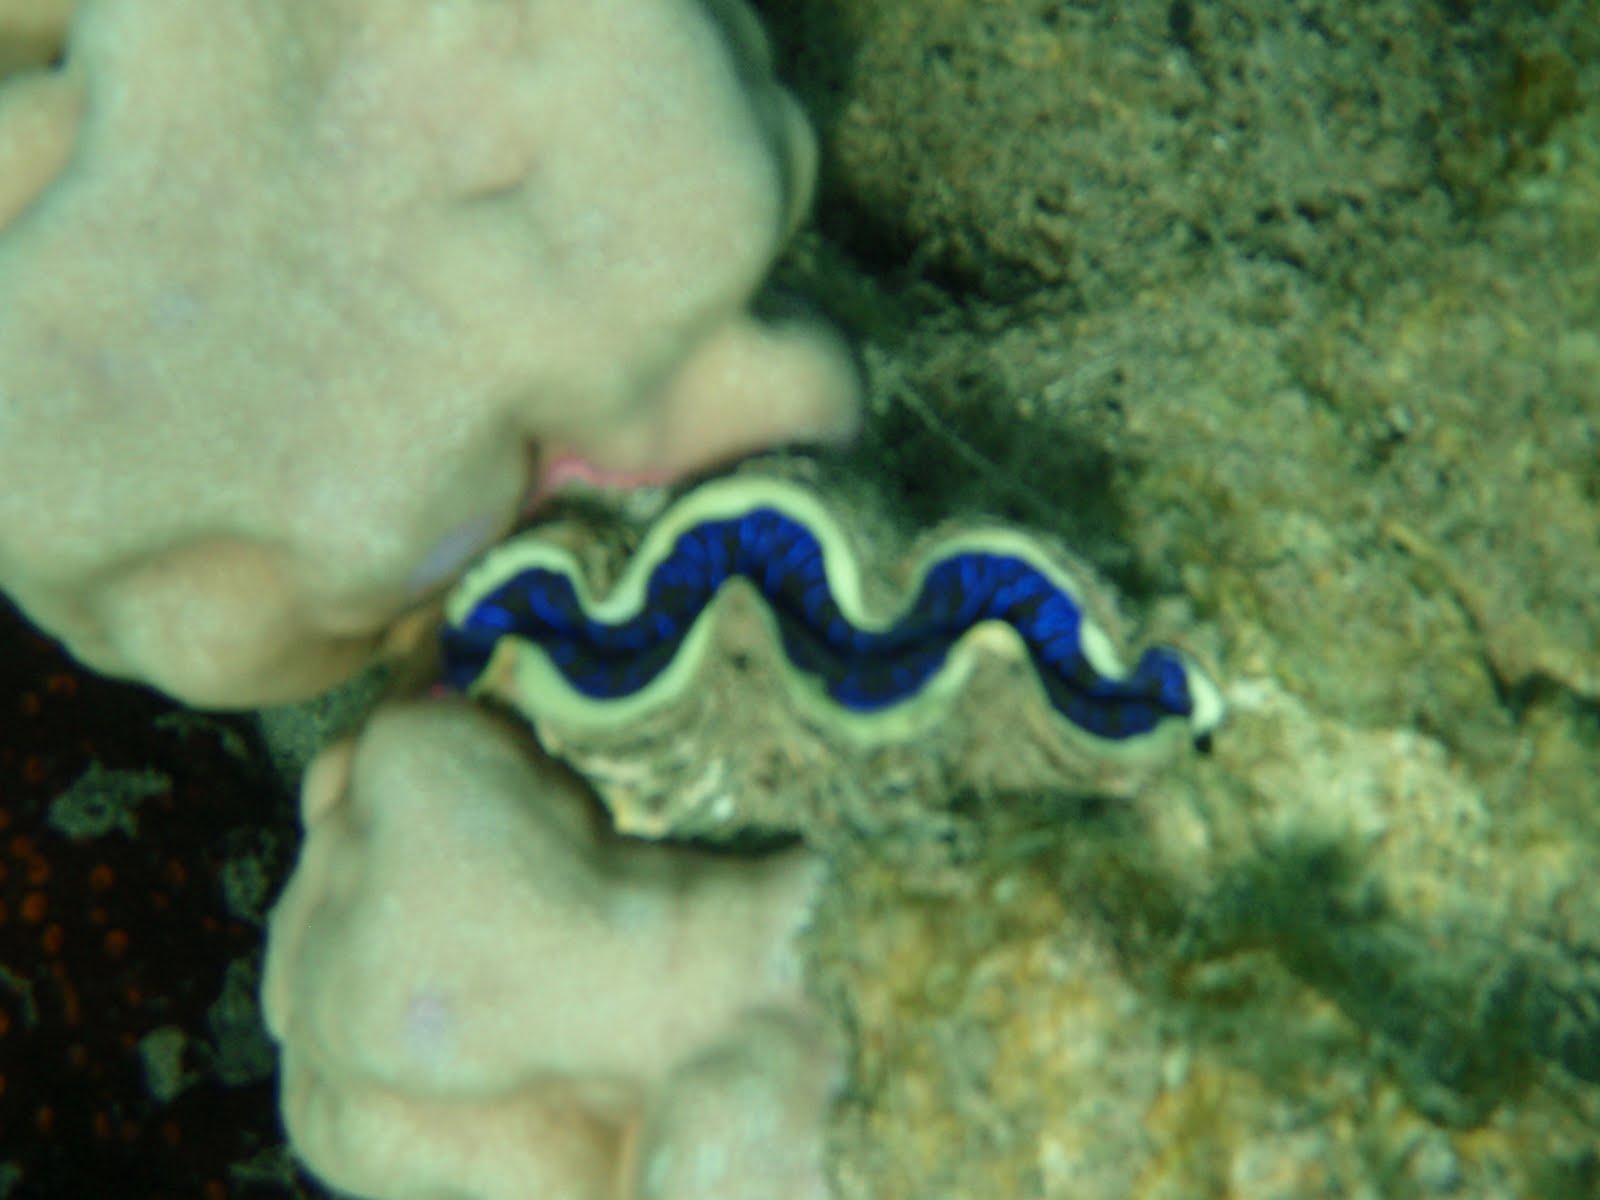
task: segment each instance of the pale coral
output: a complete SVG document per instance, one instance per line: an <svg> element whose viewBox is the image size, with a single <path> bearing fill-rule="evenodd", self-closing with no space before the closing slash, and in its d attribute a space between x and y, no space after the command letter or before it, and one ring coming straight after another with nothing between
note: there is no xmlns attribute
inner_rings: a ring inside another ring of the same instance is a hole
<svg viewBox="0 0 1600 1200"><path fill-rule="evenodd" d="M609 470L672 475L776 441L845 434L855 423L856 380L840 343L812 323L759 323L747 305L810 196L815 153L805 119L773 78L758 28L740 4L689 0L335 0L325 3L106 0L79 8L62 68L21 70L0 93L0 476L0 586L94 668L151 682L193 703L242 704L307 695L353 671L397 615L425 599L509 526L549 458L574 452Z"/></svg>
<svg viewBox="0 0 1600 1200"><path fill-rule="evenodd" d="M264 997L269 1024L283 1047L283 1110L295 1147L313 1169L340 1189L382 1200L656 1199L820 1200L828 1194L821 1162L822 1121L837 1061L802 988L795 942L820 883L817 860L800 850L752 861L618 839L575 777L540 754L522 730L463 703L441 700L386 706L358 737L325 754L308 775L303 806L308 835L298 869L272 917Z"/></svg>

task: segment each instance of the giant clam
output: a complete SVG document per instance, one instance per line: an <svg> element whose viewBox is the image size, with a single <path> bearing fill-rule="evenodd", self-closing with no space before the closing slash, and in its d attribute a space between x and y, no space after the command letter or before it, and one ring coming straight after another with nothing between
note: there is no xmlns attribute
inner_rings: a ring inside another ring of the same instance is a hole
<svg viewBox="0 0 1600 1200"><path fill-rule="evenodd" d="M996 524L946 526L888 556L861 520L794 479L747 471L704 483L671 503L621 555L616 536L584 514L538 524L488 553L449 596L443 646L446 682L520 713L546 748L587 776L624 831L653 836L793 828L865 794L928 795L933 788L1004 792L1020 789L1118 790L1176 744L1205 739L1222 716L1221 692L1188 654L1162 645L1147 649L1130 669L1118 657L1090 577L1043 537Z"/></svg>

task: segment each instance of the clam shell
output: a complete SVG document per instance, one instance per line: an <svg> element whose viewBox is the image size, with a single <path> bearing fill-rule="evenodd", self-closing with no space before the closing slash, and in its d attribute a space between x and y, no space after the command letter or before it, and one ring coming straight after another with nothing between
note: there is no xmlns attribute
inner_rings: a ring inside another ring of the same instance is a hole
<svg viewBox="0 0 1600 1200"><path fill-rule="evenodd" d="M536 573L570 580L581 622L616 626L646 609L652 570L683 549L683 535L761 508L805 528L820 547L825 575L840 613L860 630L894 628L934 565L964 554L1021 559L1073 607L1079 663L1112 693L1126 677L1090 577L1042 538L1003 526L944 526L908 548L864 535L870 524L831 510L819 494L789 479L743 474L705 484L676 501L638 538L619 537L613 521L588 514L540 525L496 549L468 574L447 602L446 661L471 637L482 651L486 625L494 636L485 660L457 683L526 719L547 750L587 777L625 833L716 836L814 827L817 822L893 823L901 806L914 810L953 792L1067 791L1100 794L1128 792L1167 753L1209 733L1221 716L1220 694L1207 675L1180 651L1159 651L1182 676L1188 711L1163 712L1151 729L1111 737L1082 728L1053 703L1025 638L1003 620L982 619L957 636L930 677L895 700L866 711L830 695L830 680L791 661L773 605L753 578L727 577L697 614L661 614L661 625L683 636L675 654L643 687L618 667L630 690L594 696L571 682L571 660L589 652L535 639L509 622L493 599ZM637 542L625 559L615 548Z"/></svg>

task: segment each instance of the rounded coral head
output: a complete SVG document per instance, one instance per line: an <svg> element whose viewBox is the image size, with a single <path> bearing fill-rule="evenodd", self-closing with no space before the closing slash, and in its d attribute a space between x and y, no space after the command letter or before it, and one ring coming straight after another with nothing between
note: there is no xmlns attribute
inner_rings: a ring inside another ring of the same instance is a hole
<svg viewBox="0 0 1600 1200"><path fill-rule="evenodd" d="M671 477L777 443L849 435L861 398L853 362L837 338L812 319L758 320L750 304L811 194L816 147L799 109L773 76L753 18L732 0L444 1L439 3L110 0L83 8L67 36L65 62L0 79L0 548L0 588L92 668L152 684L190 703L221 708L305 698L359 670L397 619L439 592L469 558L511 528L545 465L575 454L612 476Z"/></svg>
<svg viewBox="0 0 1600 1200"><path fill-rule="evenodd" d="M748 861L623 840L614 835L575 776L539 753L521 729L462 701L440 700L385 706L356 737L326 752L308 773L303 808L308 831L299 864L272 917L263 997L269 1025L283 1049L283 1113L297 1151L332 1184L362 1196L426 1196L425 1181L485 1200L527 1196L530 1178L555 1189L612 1186L623 1178L696 1179L691 1141L759 1136L737 1124L693 1120L695 1111L758 1107L760 1129L786 1131L793 1187L773 1197L809 1197L819 1177L821 1121L836 1059L801 990L795 936L808 918L819 879L818 865L805 851ZM701 1194L666 1185L620 1195L718 1195L710 1182Z"/></svg>

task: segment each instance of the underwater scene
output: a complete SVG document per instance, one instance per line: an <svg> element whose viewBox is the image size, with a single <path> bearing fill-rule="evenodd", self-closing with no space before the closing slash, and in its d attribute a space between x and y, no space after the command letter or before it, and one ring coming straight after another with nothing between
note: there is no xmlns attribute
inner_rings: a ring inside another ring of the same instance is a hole
<svg viewBox="0 0 1600 1200"><path fill-rule="evenodd" d="M0 1200L1428 1200L1600 1198L1600 26L1588 0L1276 3L1265 0L410 0L406 1L0 0Z"/></svg>

